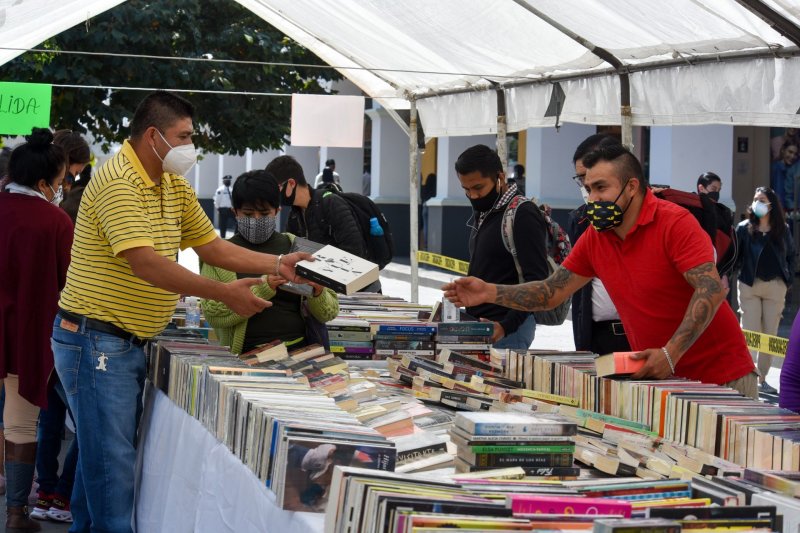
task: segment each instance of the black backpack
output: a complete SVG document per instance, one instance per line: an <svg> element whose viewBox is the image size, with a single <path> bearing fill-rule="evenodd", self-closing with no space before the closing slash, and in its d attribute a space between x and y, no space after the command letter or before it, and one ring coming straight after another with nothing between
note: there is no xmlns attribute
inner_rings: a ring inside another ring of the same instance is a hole
<svg viewBox="0 0 800 533"><path fill-rule="evenodd" d="M371 198L355 192L340 192L335 189L329 188L322 198L330 194L335 194L346 201L353 213L356 219L365 242L369 257L365 258L377 264L381 270L392 261L394 253L393 239L389 223L384 215ZM371 217L377 219L383 231L383 235L372 235L370 221ZM324 223L330 225L327 219Z"/></svg>

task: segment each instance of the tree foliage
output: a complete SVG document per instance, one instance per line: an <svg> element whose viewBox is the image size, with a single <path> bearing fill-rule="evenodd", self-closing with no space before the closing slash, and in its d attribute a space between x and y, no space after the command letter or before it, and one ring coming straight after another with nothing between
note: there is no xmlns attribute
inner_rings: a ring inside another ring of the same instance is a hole
<svg viewBox="0 0 800 533"><path fill-rule="evenodd" d="M130 0L48 40L37 47L53 50L117 53L283 63L325 65L316 56L232 0ZM276 66L83 55L30 52L0 67L0 79L56 84L99 85L106 87L145 87L149 88L294 93L325 93L320 83L341 77L330 68ZM248 147L257 150L281 147L289 131L291 97L281 97L180 93L195 105L196 146L210 152L243 154ZM107 148L110 143L120 142L128 136L127 124L139 102L147 93L130 90L54 88L51 114L52 126L90 133Z"/></svg>

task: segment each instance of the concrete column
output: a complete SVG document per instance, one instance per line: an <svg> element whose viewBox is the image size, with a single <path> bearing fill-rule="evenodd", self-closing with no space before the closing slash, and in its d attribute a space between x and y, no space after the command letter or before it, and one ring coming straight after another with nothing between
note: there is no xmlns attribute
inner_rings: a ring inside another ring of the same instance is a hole
<svg viewBox="0 0 800 533"><path fill-rule="evenodd" d="M365 112L372 122L371 137L371 196L384 214L391 225L396 258L408 257L410 246L409 182L408 184L409 166L408 136L383 107L377 106ZM361 191L362 166L358 175L359 179L357 188L345 189Z"/></svg>
<svg viewBox="0 0 800 533"><path fill-rule="evenodd" d="M596 133L596 126L565 124L557 131L553 128L531 128L526 131L526 194L530 197L534 197L541 202L549 205L556 211L567 211L575 208L583 201L579 190L572 178L575 174L572 158L578 145L589 136Z"/></svg>
<svg viewBox="0 0 800 533"><path fill-rule="evenodd" d="M697 126L652 127L650 141L650 182L656 184L664 184L676 189L695 192L697 179L703 172L711 171L719 175L723 181L723 188L721 194L721 202L733 208L731 176L733 176L734 142L734 127L721 125Z"/></svg>
<svg viewBox="0 0 800 533"><path fill-rule="evenodd" d="M442 137L437 140L437 196L428 201L428 249L433 252L460 259L469 259L468 244L469 230L466 225L472 213L471 205L465 195L455 172L454 165L459 155L469 147L482 143L494 149L496 137L492 135L483 135L479 136L455 137Z"/></svg>

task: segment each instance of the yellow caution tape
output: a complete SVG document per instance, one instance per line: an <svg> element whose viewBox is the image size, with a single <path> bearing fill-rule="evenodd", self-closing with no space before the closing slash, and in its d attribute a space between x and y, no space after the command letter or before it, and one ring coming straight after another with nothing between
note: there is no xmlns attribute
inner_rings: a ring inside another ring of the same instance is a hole
<svg viewBox="0 0 800 533"><path fill-rule="evenodd" d="M428 264L443 269L455 272L464 275L468 274L469 262L425 251L417 251L417 260L421 263Z"/></svg>
<svg viewBox="0 0 800 533"><path fill-rule="evenodd" d="M785 357L788 343L788 339L748 330L743 331L748 348L758 351L762 353L769 354L780 357Z"/></svg>

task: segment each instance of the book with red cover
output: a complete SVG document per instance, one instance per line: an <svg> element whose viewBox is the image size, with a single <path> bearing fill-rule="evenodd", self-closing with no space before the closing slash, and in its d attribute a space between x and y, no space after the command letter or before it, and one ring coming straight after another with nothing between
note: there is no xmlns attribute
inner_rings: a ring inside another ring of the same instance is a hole
<svg viewBox="0 0 800 533"><path fill-rule="evenodd" d="M598 377L631 375L644 366L646 359L635 360L630 357L639 352L612 352L614 353L598 356L595 360L596 373Z"/></svg>

